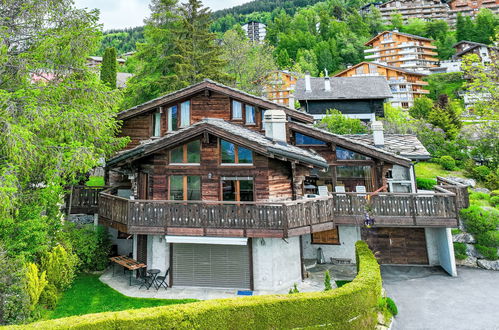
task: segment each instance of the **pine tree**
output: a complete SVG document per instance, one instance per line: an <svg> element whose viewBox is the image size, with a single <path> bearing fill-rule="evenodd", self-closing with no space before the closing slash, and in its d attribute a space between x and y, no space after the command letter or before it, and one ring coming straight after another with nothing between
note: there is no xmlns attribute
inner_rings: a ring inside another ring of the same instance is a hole
<svg viewBox="0 0 499 330"><path fill-rule="evenodd" d="M203 6L200 0L190 0L179 8L180 19L180 23L175 31L174 47L175 51L170 57L171 62L174 63L173 70L175 74L167 77L171 89L176 90L197 82L207 78L223 82L229 78L223 71L225 63L222 59L222 51L220 46L216 42L216 35L210 32L211 16L209 9Z"/></svg>
<svg viewBox="0 0 499 330"><path fill-rule="evenodd" d="M106 49L103 57L100 75L100 78L102 82L114 90L116 87L117 65L117 59L116 49L113 47Z"/></svg>
<svg viewBox="0 0 499 330"><path fill-rule="evenodd" d="M278 52L276 61L279 68L282 69L288 69L292 66L292 62L286 49L284 48Z"/></svg>
<svg viewBox="0 0 499 330"><path fill-rule="evenodd" d="M467 31L465 31L465 20L461 13L458 13L457 17L456 26L456 37L458 41L461 41L466 40Z"/></svg>

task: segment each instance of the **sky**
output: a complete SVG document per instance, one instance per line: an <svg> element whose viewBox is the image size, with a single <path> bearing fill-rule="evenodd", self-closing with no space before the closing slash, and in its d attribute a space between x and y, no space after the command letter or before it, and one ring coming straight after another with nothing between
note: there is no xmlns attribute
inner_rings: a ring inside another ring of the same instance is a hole
<svg viewBox="0 0 499 330"><path fill-rule="evenodd" d="M91 9L96 8L100 10L100 21L104 26L104 30L119 28L132 27L143 25L143 19L147 17L150 14L149 7L150 0L74 0L77 8L87 8ZM221 9L228 8L250 1L251 0L203 0L204 5L209 7L214 11Z"/></svg>

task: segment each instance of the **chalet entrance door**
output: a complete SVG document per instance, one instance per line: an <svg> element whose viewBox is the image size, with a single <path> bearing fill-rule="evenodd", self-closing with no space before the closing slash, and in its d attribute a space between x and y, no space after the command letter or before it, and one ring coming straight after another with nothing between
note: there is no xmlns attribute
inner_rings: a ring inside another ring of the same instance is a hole
<svg viewBox="0 0 499 330"><path fill-rule="evenodd" d="M424 228L372 228L368 229L362 229L362 239L366 241L378 260L380 264L421 264L426 265L429 263L428 258L425 234Z"/></svg>
<svg viewBox="0 0 499 330"><path fill-rule="evenodd" d="M177 244L173 244L173 285L180 286L213 287L245 289L249 289L251 278L249 260L249 247L246 245L225 245L203 244L192 244L181 243Z"/></svg>

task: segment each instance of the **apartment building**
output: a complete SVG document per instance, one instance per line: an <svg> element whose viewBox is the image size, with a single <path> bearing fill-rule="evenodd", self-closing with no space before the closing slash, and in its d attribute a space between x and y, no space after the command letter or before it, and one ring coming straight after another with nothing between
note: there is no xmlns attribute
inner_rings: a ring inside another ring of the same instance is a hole
<svg viewBox="0 0 499 330"><path fill-rule="evenodd" d="M407 109L414 105L414 99L430 93L430 92L423 87L429 84L421 79L426 75L424 73L410 71L398 67L388 66L383 64L372 62L362 62L337 74L336 77L350 77L373 76L381 76L385 77L389 85L393 98L389 101L392 106L399 107Z"/></svg>
<svg viewBox="0 0 499 330"><path fill-rule="evenodd" d="M496 14L499 14L499 0L476 0L472 1L464 0L452 0L447 3L450 7L449 23L453 25L456 23L458 13L464 16L474 16L483 8L489 9Z"/></svg>
<svg viewBox="0 0 499 330"><path fill-rule="evenodd" d="M384 31L368 41L364 46L371 47L364 52L368 54L365 58L384 65L402 68L406 70L414 71L428 74L431 68L437 66L438 59L434 57L438 54L435 51L437 47L432 44L434 40L414 35L393 31Z"/></svg>
<svg viewBox="0 0 499 330"><path fill-rule="evenodd" d="M295 101L294 94L297 79L299 78L299 73L291 72L287 70L276 70L269 73L265 78L265 82L263 85L263 91L266 98L271 101L294 108Z"/></svg>
<svg viewBox="0 0 499 330"><path fill-rule="evenodd" d="M261 42L265 39L266 33L266 25L262 23L254 21L250 21L242 26L242 28L250 40L256 42Z"/></svg>
<svg viewBox="0 0 499 330"><path fill-rule="evenodd" d="M417 18L425 20L440 19L447 21L450 9L447 4L440 0L392 0L376 6L380 9L382 17L385 22L389 22L393 14L397 13L401 14L405 22L412 18Z"/></svg>

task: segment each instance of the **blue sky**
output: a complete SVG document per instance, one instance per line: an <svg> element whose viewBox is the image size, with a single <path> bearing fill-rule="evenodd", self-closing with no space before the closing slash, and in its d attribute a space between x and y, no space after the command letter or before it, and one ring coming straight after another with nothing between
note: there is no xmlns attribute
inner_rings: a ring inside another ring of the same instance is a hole
<svg viewBox="0 0 499 330"><path fill-rule="evenodd" d="M149 6L150 0L74 0L77 7L80 8L96 8L100 10L100 21L104 26L104 30L116 28L133 27L143 25L143 19L149 15ZM203 0L204 5L209 7L214 11L219 9L228 8L250 1L251 0Z"/></svg>

